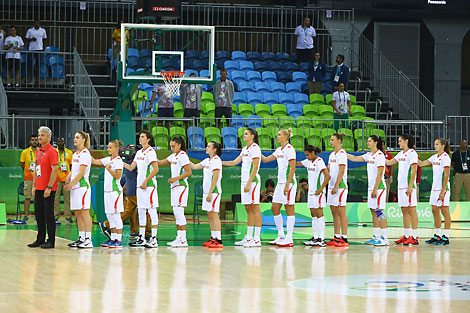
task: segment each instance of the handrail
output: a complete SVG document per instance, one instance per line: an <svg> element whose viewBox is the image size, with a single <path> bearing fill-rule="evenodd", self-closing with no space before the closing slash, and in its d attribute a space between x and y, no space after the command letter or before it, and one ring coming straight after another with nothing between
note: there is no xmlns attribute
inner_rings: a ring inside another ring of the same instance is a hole
<svg viewBox="0 0 470 313"><path fill-rule="evenodd" d="M366 93L365 96L365 103L364 107L366 108L367 111L367 106L370 100L372 92L370 88L367 87L364 91Z"/></svg>
<svg viewBox="0 0 470 313"><path fill-rule="evenodd" d="M377 99L375 103L375 119L378 120L378 116L379 112L380 111L383 104L382 100L381 99ZM380 103L379 107L378 104L378 103Z"/></svg>
<svg viewBox="0 0 470 313"><path fill-rule="evenodd" d="M4 88L2 79L0 79L0 117L4 117L8 115L8 100L5 89ZM2 119L0 122L0 146L5 147L7 146L8 140L8 125L6 120Z"/></svg>

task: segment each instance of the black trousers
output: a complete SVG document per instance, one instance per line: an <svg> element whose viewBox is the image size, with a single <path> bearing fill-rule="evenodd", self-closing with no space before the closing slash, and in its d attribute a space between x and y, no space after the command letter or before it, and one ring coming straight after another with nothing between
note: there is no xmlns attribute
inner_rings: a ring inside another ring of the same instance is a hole
<svg viewBox="0 0 470 313"><path fill-rule="evenodd" d="M50 196L44 199L44 190L35 190L35 215L38 227L37 241L44 244L46 237L46 229L48 236L48 242L55 243L55 235L56 227L54 215L54 209L55 191L51 191Z"/></svg>
<svg viewBox="0 0 470 313"><path fill-rule="evenodd" d="M311 49L296 49L297 55L297 62L298 64L306 62L313 62L314 58L314 50L313 48Z"/></svg>

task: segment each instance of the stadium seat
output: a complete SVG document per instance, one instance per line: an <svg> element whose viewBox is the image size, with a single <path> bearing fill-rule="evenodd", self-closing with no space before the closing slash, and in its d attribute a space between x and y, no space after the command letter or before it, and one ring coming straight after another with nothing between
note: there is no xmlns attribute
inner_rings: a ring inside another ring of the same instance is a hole
<svg viewBox="0 0 470 313"><path fill-rule="evenodd" d="M261 56L263 61L267 62L272 61L274 61L276 59L274 53L270 52L262 52Z"/></svg>
<svg viewBox="0 0 470 313"><path fill-rule="evenodd" d="M174 117L182 118L184 113L184 108L181 102L174 102Z"/></svg>
<svg viewBox="0 0 470 313"><path fill-rule="evenodd" d="M252 105L248 103L243 103L238 105L238 109L239 115L241 115L244 117L246 117L250 115L253 115L254 111L253 110L253 105Z"/></svg>
<svg viewBox="0 0 470 313"><path fill-rule="evenodd" d="M308 100L309 100L307 95L302 93L296 93L298 94L294 94L294 100L295 104L300 105L305 105L309 104Z"/></svg>
<svg viewBox="0 0 470 313"><path fill-rule="evenodd" d="M227 51L226 51L221 50L216 52L216 58L221 59L231 59L231 54Z"/></svg>
<svg viewBox="0 0 470 313"><path fill-rule="evenodd" d="M262 82L261 75L258 71L248 71L247 74L247 81L252 82L250 83Z"/></svg>
<svg viewBox="0 0 470 313"><path fill-rule="evenodd" d="M242 82L244 81L240 82L238 87L240 92L253 92L255 91L255 87L253 83L249 82Z"/></svg>
<svg viewBox="0 0 470 313"><path fill-rule="evenodd" d="M297 62L297 53L295 52L294 51L291 55L291 61L293 62Z"/></svg>
<svg viewBox="0 0 470 313"><path fill-rule="evenodd" d="M270 84L277 81L277 78L275 73L271 71L265 71L263 72L262 73L262 78L263 82Z"/></svg>
<svg viewBox="0 0 470 313"><path fill-rule="evenodd" d="M232 81L242 80L245 81L247 80L246 72L240 71L233 71L231 74Z"/></svg>
<svg viewBox="0 0 470 313"><path fill-rule="evenodd" d="M275 54L276 61L281 62L290 62L290 55L287 53L283 52L279 52Z"/></svg>
<svg viewBox="0 0 470 313"><path fill-rule="evenodd" d="M271 115L271 111L270 107L266 102L266 96L269 95L273 95L269 93L265 93L267 94L264 94L264 103L256 104L255 107L255 111L256 115L261 116L259 117L269 116Z"/></svg>
<svg viewBox="0 0 470 313"><path fill-rule="evenodd" d="M284 70L288 72L295 72L299 70L299 68L297 64L298 63L289 62L285 62L284 65Z"/></svg>
<svg viewBox="0 0 470 313"><path fill-rule="evenodd" d="M223 69L224 67L224 65L227 60L225 59L217 59L216 58L215 63L218 69Z"/></svg>
<svg viewBox="0 0 470 313"><path fill-rule="evenodd" d="M199 73L199 77L209 77L209 71L207 70L200 70Z"/></svg>
<svg viewBox="0 0 470 313"><path fill-rule="evenodd" d="M262 127L262 120L259 116L255 115L251 115L247 117L247 126L254 129L261 127Z"/></svg>
<svg viewBox="0 0 470 313"><path fill-rule="evenodd" d="M301 62L299 68L300 72L302 72L306 74L308 73L309 69L309 63L307 62Z"/></svg>
<svg viewBox="0 0 470 313"><path fill-rule="evenodd" d="M215 116L215 103L211 102L205 102L204 109L205 110L202 110L202 103L201 106L201 111L205 111L204 112L205 114L209 116Z"/></svg>
<svg viewBox="0 0 470 313"><path fill-rule="evenodd" d="M52 66L53 65L58 64L63 66L64 64L64 58L59 56L55 56L55 55L47 59L46 57L46 63L48 66Z"/></svg>
<svg viewBox="0 0 470 313"><path fill-rule="evenodd" d="M191 75L189 74L194 74L197 78L199 74L197 70L187 69L185 71L185 77L189 77Z"/></svg>
<svg viewBox="0 0 470 313"><path fill-rule="evenodd" d="M240 115L232 115L232 127L238 130L239 128L246 127L246 121L245 117L244 117Z"/></svg>
<svg viewBox="0 0 470 313"><path fill-rule="evenodd" d="M296 124L298 129L301 129L305 131L305 130L310 129L311 125L310 118L305 116L299 116L297 117L296 118Z"/></svg>
<svg viewBox="0 0 470 313"><path fill-rule="evenodd" d="M311 118L315 116L319 116L319 106L317 105L312 104L308 104L303 106L303 112L304 116Z"/></svg>
<svg viewBox="0 0 470 313"><path fill-rule="evenodd" d="M239 67L240 71L250 71L254 70L254 66L252 62L243 60L245 61L239 61Z"/></svg>
<svg viewBox="0 0 470 313"><path fill-rule="evenodd" d="M276 61L268 62L269 70L275 72L284 71L284 67L282 63Z"/></svg>
<svg viewBox="0 0 470 313"><path fill-rule="evenodd" d="M356 105L357 103L356 97L354 95L350 95L350 100L352 105Z"/></svg>
<svg viewBox="0 0 470 313"><path fill-rule="evenodd" d="M333 129L329 128L325 128L323 129L322 130L322 137L325 144L325 151L331 151L335 150L331 147L330 143L330 139L333 134L337 132Z"/></svg>
<svg viewBox="0 0 470 313"><path fill-rule="evenodd" d="M190 126L192 127L188 127L187 132L187 136L190 148L193 149L203 149L205 148L204 139L204 131L199 127Z"/></svg>
<svg viewBox="0 0 470 313"><path fill-rule="evenodd" d="M319 104L317 105L325 104L325 102L324 98L322 94L310 94L309 97L309 102L312 104Z"/></svg>
<svg viewBox="0 0 470 313"><path fill-rule="evenodd" d="M239 70L239 63L236 61L235 61L228 60L224 62L224 68L227 70Z"/></svg>
<svg viewBox="0 0 470 313"><path fill-rule="evenodd" d="M284 116L286 117L282 117L281 122L281 129L285 129L292 128L292 129L296 128L295 122L295 118L294 118L290 116Z"/></svg>
<svg viewBox="0 0 470 313"><path fill-rule="evenodd" d="M267 83L263 82L256 82L255 85L255 91L258 92L269 93L271 92L270 87Z"/></svg>
<svg viewBox="0 0 470 313"><path fill-rule="evenodd" d="M199 71L203 70L203 69L207 68L208 64L208 62L201 60L197 60L197 59L193 61L192 66L193 64L193 69Z"/></svg>
<svg viewBox="0 0 470 313"><path fill-rule="evenodd" d="M269 69L269 67L268 63L259 61L260 62L255 62L254 65L254 70L257 71L261 72L266 71L270 70Z"/></svg>
<svg viewBox="0 0 470 313"><path fill-rule="evenodd" d="M207 127L212 127L216 125L216 120L215 120L213 115L203 114L205 113L200 113L199 126L200 127L203 129L204 129Z"/></svg>
<svg viewBox="0 0 470 313"><path fill-rule="evenodd" d="M220 144L221 142L221 133L219 129L215 127L206 127L204 130L204 136L205 138L207 143L211 141L214 141Z"/></svg>
<svg viewBox="0 0 470 313"><path fill-rule="evenodd" d="M305 73L301 72L293 72L292 74L292 78L293 82L296 82L302 84L307 82L307 75Z"/></svg>
<svg viewBox="0 0 470 313"><path fill-rule="evenodd" d="M239 92L235 92L234 97L232 100L234 104L239 105L241 103L246 103L247 101L246 95L243 93Z"/></svg>
<svg viewBox="0 0 470 313"><path fill-rule="evenodd" d="M384 130L375 128L373 129L368 130L368 136L375 135L376 135L380 137L384 140L385 144L387 142L386 137Z"/></svg>
<svg viewBox="0 0 470 313"><path fill-rule="evenodd" d="M145 66L145 65L141 59L139 57L135 56L130 56L127 60L128 67L135 69L138 68L144 68Z"/></svg>
<svg viewBox="0 0 470 313"><path fill-rule="evenodd" d="M187 50L189 51L185 52L185 58L190 59L201 59L201 53L199 51L195 50ZM145 49L141 51L148 50L150 49ZM141 53L142 55L142 52Z"/></svg>
<svg viewBox="0 0 470 313"><path fill-rule="evenodd" d="M261 128L257 128L256 130L258 134L260 148L263 150L271 150L272 148L272 144L273 138L268 128L260 127Z"/></svg>
<svg viewBox="0 0 470 313"><path fill-rule="evenodd" d="M59 64L54 64L56 65L51 66L51 75L52 79L65 79L64 66Z"/></svg>
<svg viewBox="0 0 470 313"><path fill-rule="evenodd" d="M247 103L251 104L253 106L260 103L263 103L263 95L258 93L253 92L249 92L247 98Z"/></svg>
<svg viewBox="0 0 470 313"><path fill-rule="evenodd" d="M245 52L241 51L233 51L231 56L233 61L244 61L246 60L246 56Z"/></svg>
<svg viewBox="0 0 470 313"><path fill-rule="evenodd" d="M319 114L320 116L325 118L332 119L334 114L333 107L330 105L320 105L319 108Z"/></svg>
<svg viewBox="0 0 470 313"><path fill-rule="evenodd" d="M129 57L134 56L139 57L139 51L137 49L133 48L128 48L127 55Z"/></svg>
<svg viewBox="0 0 470 313"><path fill-rule="evenodd" d="M232 103L232 115L237 115L238 113L238 108L236 104Z"/></svg>
<svg viewBox="0 0 470 313"><path fill-rule="evenodd" d="M293 95L288 93L282 94L283 93L279 94L279 102L284 105L290 105L294 104Z"/></svg>
<svg viewBox="0 0 470 313"><path fill-rule="evenodd" d="M367 147L367 141L368 137L367 135L367 131L363 131L362 127L358 129L354 130L354 138L355 138L358 149L359 150L365 150Z"/></svg>
<svg viewBox="0 0 470 313"><path fill-rule="evenodd" d="M253 62L261 61L262 59L260 53L255 51L249 51L248 53L247 51L246 58L247 60Z"/></svg>
<svg viewBox="0 0 470 313"><path fill-rule="evenodd" d="M208 59L209 57L209 51L207 50L203 50L202 52L201 50L201 54L200 58L203 59Z"/></svg>
<svg viewBox="0 0 470 313"><path fill-rule="evenodd" d="M270 106L271 105L278 103L279 103L278 93L264 93L263 96L263 103Z"/></svg>
<svg viewBox="0 0 470 313"><path fill-rule="evenodd" d="M300 105L296 105L297 104L293 105L288 105L287 107L287 111L288 115L294 118L297 118L298 116L302 116L303 112L302 111L302 106Z"/></svg>
<svg viewBox="0 0 470 313"><path fill-rule="evenodd" d="M292 92L296 92L300 93L301 92L301 88L300 84L299 84L295 82L290 82L286 83L286 92L290 93Z"/></svg>
<svg viewBox="0 0 470 313"><path fill-rule="evenodd" d="M275 117L283 117L287 116L287 110L285 106L281 104L273 104L271 107L272 115Z"/></svg>
<svg viewBox="0 0 470 313"><path fill-rule="evenodd" d="M203 92L201 98L201 102L214 102L214 98L212 93L208 92Z"/></svg>
<svg viewBox="0 0 470 313"><path fill-rule="evenodd" d="M276 92L285 93L285 85L282 83L278 82L274 82L270 85L272 93L273 92Z"/></svg>
<svg viewBox="0 0 470 313"><path fill-rule="evenodd" d="M321 148L323 151L322 144L322 137L314 135L308 135L310 136L306 137L307 142L309 145L313 145L313 146Z"/></svg>
<svg viewBox="0 0 470 313"><path fill-rule="evenodd" d="M246 141L245 143L243 139L243 135L244 131L248 128L246 127L242 127L237 130L237 134L240 141L240 144L242 148L246 146Z"/></svg>
<svg viewBox="0 0 470 313"><path fill-rule="evenodd" d="M169 135L170 140L175 137L179 136L183 137L186 142L187 142L187 136L185 130L185 128L181 127L173 126L171 127L170 128Z"/></svg>
<svg viewBox="0 0 470 313"><path fill-rule="evenodd" d="M167 150L169 146L169 133L167 128L161 126L157 126L152 128L152 134L154 135L155 145L158 148Z"/></svg>
<svg viewBox="0 0 470 313"><path fill-rule="evenodd" d="M54 46L50 46L46 47L44 51L47 53L54 52L58 52L60 51L59 48L58 48Z"/></svg>
<svg viewBox="0 0 470 313"><path fill-rule="evenodd" d="M325 98L326 101L325 101L327 105L331 105L332 95L333 94L327 94Z"/></svg>
<svg viewBox="0 0 470 313"><path fill-rule="evenodd" d="M225 149L233 150L237 149L238 146L237 141L237 131L235 128L229 127L223 127L221 131L221 135L223 140L224 148Z"/></svg>
<svg viewBox="0 0 470 313"><path fill-rule="evenodd" d="M366 113L365 108L359 105L353 105L351 106L351 110L352 116L356 119L361 119L364 117L366 117Z"/></svg>
<svg viewBox="0 0 470 313"><path fill-rule="evenodd" d="M277 81L285 84L291 81L291 75L289 73L285 72L281 72L277 74Z"/></svg>
<svg viewBox="0 0 470 313"><path fill-rule="evenodd" d="M305 146L305 139L303 134L294 134L290 139L289 141L290 143L296 151L303 151ZM293 130L294 131L297 129Z"/></svg>

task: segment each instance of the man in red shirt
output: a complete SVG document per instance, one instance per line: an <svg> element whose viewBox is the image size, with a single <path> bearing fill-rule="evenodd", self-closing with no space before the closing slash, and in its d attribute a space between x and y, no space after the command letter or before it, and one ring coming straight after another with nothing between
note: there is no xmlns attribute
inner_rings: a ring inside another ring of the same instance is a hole
<svg viewBox="0 0 470 313"><path fill-rule="evenodd" d="M32 248L39 247L46 249L54 248L55 244L55 232L56 228L54 214L54 205L55 193L57 189L58 159L58 153L50 144L52 133L50 129L45 126L41 126L38 130L38 139L40 147L36 154L36 164L33 179L32 195L35 200L35 215L38 227L37 240L27 246ZM48 234L48 239L46 243L46 229Z"/></svg>

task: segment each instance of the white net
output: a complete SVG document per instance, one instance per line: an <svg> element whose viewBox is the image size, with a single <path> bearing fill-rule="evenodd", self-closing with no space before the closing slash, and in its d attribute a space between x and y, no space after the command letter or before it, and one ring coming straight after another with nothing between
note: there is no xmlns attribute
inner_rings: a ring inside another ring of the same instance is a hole
<svg viewBox="0 0 470 313"><path fill-rule="evenodd" d="M163 77L164 82L165 86L165 93L168 98L172 98L176 95L180 96L180 88L182 80L185 74L185 72L165 71L167 72L160 72Z"/></svg>

